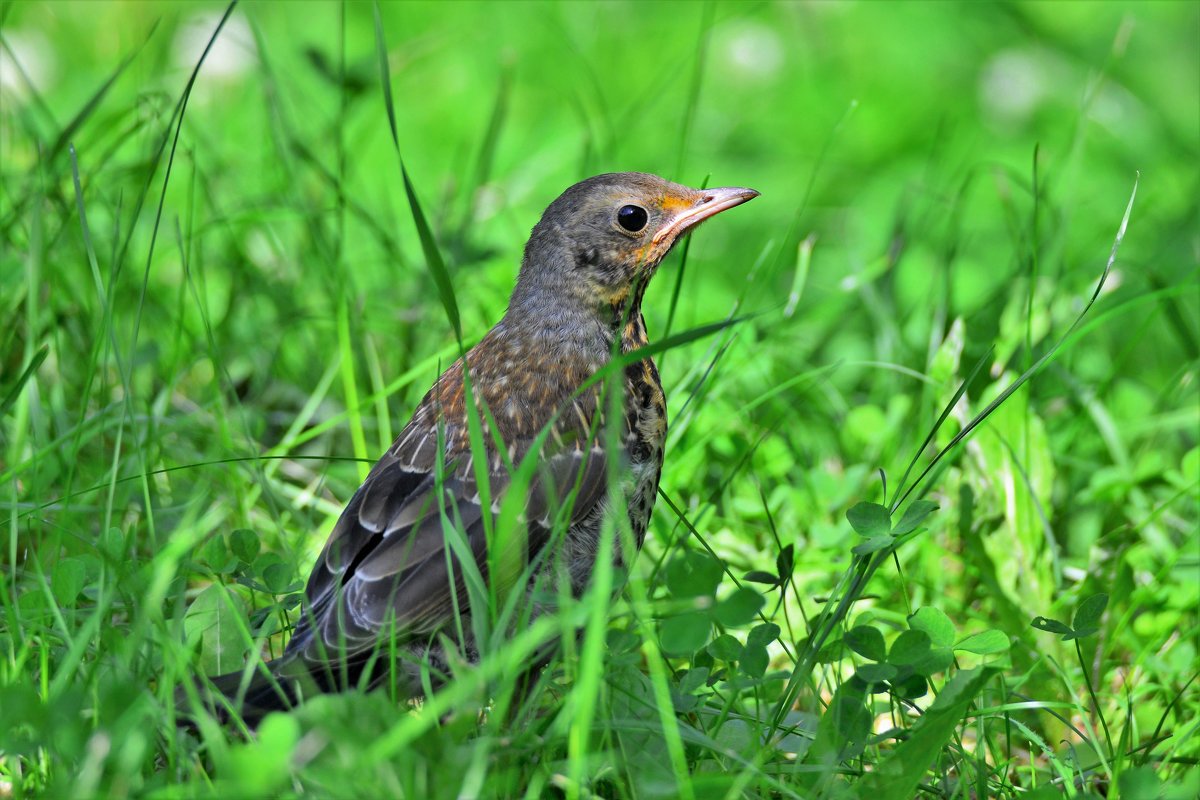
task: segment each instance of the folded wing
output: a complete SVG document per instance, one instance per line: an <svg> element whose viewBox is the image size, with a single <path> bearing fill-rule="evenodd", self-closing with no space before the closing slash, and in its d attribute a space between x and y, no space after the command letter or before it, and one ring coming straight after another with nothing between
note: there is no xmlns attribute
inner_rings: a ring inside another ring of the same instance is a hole
<svg viewBox="0 0 1200 800"><path fill-rule="evenodd" d="M440 493L436 473L437 435L432 425L418 431L425 419L419 414L362 484L339 519L308 581L306 607L285 653L316 666L371 653L383 632L405 642L427 637L452 624L455 613L469 610L468 584L458 556L462 549L448 546L448 536L461 535L480 573L488 580L488 545L484 520L485 513L495 519L513 478L506 467L489 470L491 507L483 509L468 453L444 465ZM593 516L605 497L608 479L605 452L599 447L580 447L544 455L523 503L526 536L509 538L510 548L524 546L525 552L502 554L529 560L550 555L545 548L555 530L561 535L576 521ZM533 442L517 442L512 451L523 455ZM511 582L518 578L519 569L502 579ZM492 587L504 592L512 586Z"/></svg>

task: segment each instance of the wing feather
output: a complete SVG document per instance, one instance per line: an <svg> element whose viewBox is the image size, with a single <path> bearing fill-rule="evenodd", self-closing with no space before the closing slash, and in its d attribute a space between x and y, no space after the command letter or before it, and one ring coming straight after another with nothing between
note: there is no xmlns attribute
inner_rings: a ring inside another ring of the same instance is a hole
<svg viewBox="0 0 1200 800"><path fill-rule="evenodd" d="M357 491L333 530L307 586L307 607L286 650L313 664L329 668L331 652L352 658L373 648L381 632L394 630L402 639L429 635L453 622L455 606L469 614L467 583L457 555L448 556L443 518L458 521L478 570L487 580L488 566L484 513L496 515L498 502L488 511L481 507L477 488L464 459L448 466L442 484L443 502L439 504L434 458L437 438L434 430L405 430ZM572 503L570 519L582 519L602 500L607 484L607 460L599 447L561 452L547 457L529 489L525 515L528 535L515 539L525 544L524 558L534 558L549 540L552 521L565 502ZM490 477L492 498L501 498L512 482L503 469ZM410 427L422 424L426 418L418 414ZM532 442L521 441L516 449L525 451Z"/></svg>

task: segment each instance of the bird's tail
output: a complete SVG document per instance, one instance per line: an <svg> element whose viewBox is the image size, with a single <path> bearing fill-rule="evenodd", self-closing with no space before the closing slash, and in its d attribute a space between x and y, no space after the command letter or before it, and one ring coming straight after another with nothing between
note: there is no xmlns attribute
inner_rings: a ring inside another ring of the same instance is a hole
<svg viewBox="0 0 1200 800"><path fill-rule="evenodd" d="M259 665L251 672L244 670L211 677L188 677L189 684L181 684L175 691L175 706L189 719L193 719L203 710L224 723L239 718L251 727L255 727L262 718L273 711L284 711L296 706L303 695L301 678L292 659L284 658Z"/></svg>

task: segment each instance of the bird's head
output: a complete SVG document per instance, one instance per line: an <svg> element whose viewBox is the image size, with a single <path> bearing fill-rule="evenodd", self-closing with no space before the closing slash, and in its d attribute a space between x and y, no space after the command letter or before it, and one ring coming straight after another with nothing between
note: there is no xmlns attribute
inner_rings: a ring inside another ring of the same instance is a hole
<svg viewBox="0 0 1200 800"><path fill-rule="evenodd" d="M758 196L758 191L745 188L692 189L646 173L609 173L587 179L569 188L547 208L528 241L517 287L578 297L598 307L623 303L633 287L643 287L678 240L708 218Z"/></svg>

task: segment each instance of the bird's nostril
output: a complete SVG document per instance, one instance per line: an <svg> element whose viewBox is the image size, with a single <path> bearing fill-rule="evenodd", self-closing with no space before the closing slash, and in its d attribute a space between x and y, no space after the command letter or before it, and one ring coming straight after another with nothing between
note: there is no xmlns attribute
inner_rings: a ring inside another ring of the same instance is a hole
<svg viewBox="0 0 1200 800"><path fill-rule="evenodd" d="M706 204L711 202L716 198L710 194L705 194L701 199L701 204Z"/></svg>

